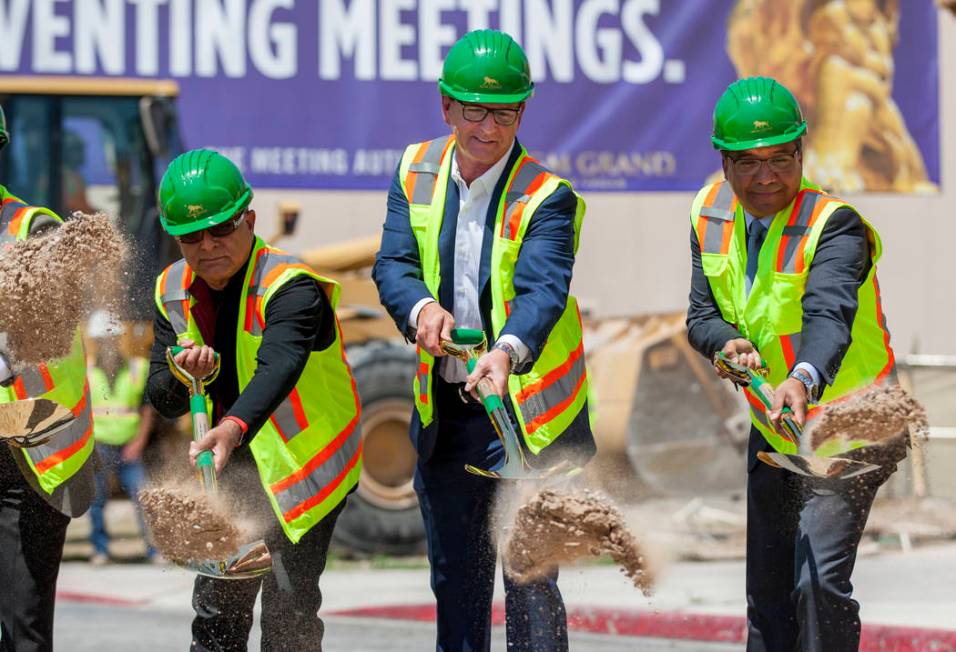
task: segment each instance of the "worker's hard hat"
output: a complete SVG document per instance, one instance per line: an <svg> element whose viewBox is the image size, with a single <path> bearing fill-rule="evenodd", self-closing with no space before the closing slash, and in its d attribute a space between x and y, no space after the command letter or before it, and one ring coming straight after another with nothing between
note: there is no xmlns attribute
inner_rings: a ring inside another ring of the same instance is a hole
<svg viewBox="0 0 956 652"><path fill-rule="evenodd" d="M463 102L474 103L517 103L526 100L533 92L534 87L526 54L509 34L495 30L476 30L466 34L452 46L445 59L441 78L438 83L441 94Z"/></svg>
<svg viewBox="0 0 956 652"><path fill-rule="evenodd" d="M234 163L224 156L211 150L197 149L181 154L170 163L161 180L159 190L159 207L162 226L170 235L177 236L199 231L227 221L250 204L253 192Z"/></svg>
<svg viewBox="0 0 956 652"><path fill-rule="evenodd" d="M7 129L7 125L5 115L3 111L2 106L0 106L0 151L4 148L9 141L9 134Z"/></svg>
<svg viewBox="0 0 956 652"><path fill-rule="evenodd" d="M93 312L89 318L86 325L85 332L86 336L93 339L98 339L119 336L124 333L125 327L115 314L109 311L100 309Z"/></svg>
<svg viewBox="0 0 956 652"><path fill-rule="evenodd" d="M769 77L749 77L733 82L720 97L714 109L712 142L715 149L736 151L771 146L794 141L806 132L806 124L796 98L784 85Z"/></svg>

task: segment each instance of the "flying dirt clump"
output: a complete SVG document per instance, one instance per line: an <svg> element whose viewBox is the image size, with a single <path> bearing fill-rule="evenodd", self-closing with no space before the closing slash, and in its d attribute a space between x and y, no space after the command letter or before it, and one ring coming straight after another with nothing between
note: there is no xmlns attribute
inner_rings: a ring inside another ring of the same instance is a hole
<svg viewBox="0 0 956 652"><path fill-rule="evenodd" d="M813 421L808 431L813 449L817 449L825 443L834 439L863 439L879 444L893 440L910 427L915 439L919 440L928 433L929 424L925 409L918 401L897 385L873 388L847 401L826 406L819 417Z"/></svg>
<svg viewBox="0 0 956 652"><path fill-rule="evenodd" d="M122 264L126 257L127 245L105 214L89 215L75 214L73 218L53 230L5 246L0 252L0 292L5 305L0 313L0 332L6 332L8 352L16 364L33 364L67 355L70 351L77 325L89 314L92 303L107 304L115 302L121 288Z"/></svg>
<svg viewBox="0 0 956 652"><path fill-rule="evenodd" d="M192 494L177 486L149 486L141 491L139 498L153 545L167 558L176 563L214 559L225 559L237 553L245 537L244 528L235 524L232 512L226 503L218 497L204 494L197 488Z"/></svg>
<svg viewBox="0 0 956 652"><path fill-rule="evenodd" d="M544 576L558 565L587 556L608 555L621 566L622 570L645 595L650 595L654 579L638 542L628 529L621 514L602 493L589 490L562 493L552 490L543 490L518 509L512 530L505 543L505 565L510 577L519 582L527 582Z"/></svg>

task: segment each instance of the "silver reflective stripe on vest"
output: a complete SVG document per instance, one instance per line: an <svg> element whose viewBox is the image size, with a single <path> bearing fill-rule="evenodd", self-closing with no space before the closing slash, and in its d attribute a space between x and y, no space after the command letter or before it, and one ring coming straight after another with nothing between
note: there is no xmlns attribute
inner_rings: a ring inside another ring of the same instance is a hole
<svg viewBox="0 0 956 652"><path fill-rule="evenodd" d="M255 297L264 296L268 290L268 286L263 286L263 280L274 270L281 265L301 263L300 259L290 255L275 253L266 249L255 264L255 268L250 279L250 284L247 292L246 321L248 325L247 332L257 337L262 335L262 326L257 318L255 313L257 301Z"/></svg>
<svg viewBox="0 0 956 652"><path fill-rule="evenodd" d="M270 418L283 440L287 442L304 430L296 417L292 397L292 392L280 404L272 414ZM291 391L296 394L297 390L294 389Z"/></svg>
<svg viewBox="0 0 956 652"><path fill-rule="evenodd" d="M804 191L797 217L793 225L784 226L783 234L786 238L783 254L783 264L777 266L777 270L784 273L795 273L797 264L796 253L801 242L809 234L809 222L812 216L816 204L820 197L819 193Z"/></svg>
<svg viewBox="0 0 956 652"><path fill-rule="evenodd" d="M22 382L23 387L28 397L36 397L46 393L54 388L52 386L48 386L47 381L38 366L31 366L18 376Z"/></svg>
<svg viewBox="0 0 956 652"><path fill-rule="evenodd" d="M170 268L166 278L165 289L161 299L166 309L169 320L174 331L178 336L187 332L188 322L183 305L183 301L188 301L190 297L189 291L183 288L186 269L186 264L183 259L173 264Z"/></svg>
<svg viewBox="0 0 956 652"><path fill-rule="evenodd" d="M502 228L510 224L512 215L519 207L527 204L531 198L529 192L534 181L543 173L548 173L547 169L539 163L527 157L509 187L506 194L506 204Z"/></svg>
<svg viewBox="0 0 956 652"><path fill-rule="evenodd" d="M423 145L426 149L425 154L420 161L411 163L408 169L409 175L416 174L411 203L427 205L431 203L445 147L451 137L432 140Z"/></svg>
<svg viewBox="0 0 956 652"><path fill-rule="evenodd" d="M699 214L708 220L702 253L711 253L722 254L723 250L724 228L734 228L727 222L732 222L735 216L734 195L729 183L723 181L712 206L703 206Z"/></svg>
<svg viewBox="0 0 956 652"><path fill-rule="evenodd" d="M574 394L586 372L586 368L582 346L575 351L577 357L569 369L549 385L535 392L519 403L519 408L526 426L530 426L531 422L546 413L551 409L565 401Z"/></svg>
<svg viewBox="0 0 956 652"><path fill-rule="evenodd" d="M17 233L9 233L9 226L16 216L17 212L22 209L29 208L28 205L18 202L9 202L0 209L0 244L11 243L17 241Z"/></svg>
<svg viewBox="0 0 956 652"><path fill-rule="evenodd" d="M27 454L35 466L52 456L58 454L74 445L83 439L90 429L91 415L87 398L87 404L75 419L68 427L54 435L49 441L38 446L23 449Z"/></svg>
<svg viewBox="0 0 956 652"><path fill-rule="evenodd" d="M354 458L361 443L360 429L357 419L350 426L352 430L341 445L330 457L308 472L304 477L293 484L274 494L281 512L285 515L288 522L297 515L289 513L304 503L320 494L326 487L334 485L333 483ZM306 464L304 468L308 468L310 464Z"/></svg>

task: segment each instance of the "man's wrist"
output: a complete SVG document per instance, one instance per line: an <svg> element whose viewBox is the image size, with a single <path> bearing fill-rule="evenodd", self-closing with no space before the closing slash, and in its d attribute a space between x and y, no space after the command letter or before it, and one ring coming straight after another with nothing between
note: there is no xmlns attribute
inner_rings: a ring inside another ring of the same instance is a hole
<svg viewBox="0 0 956 652"><path fill-rule="evenodd" d="M241 445L248 430L248 426L241 418L231 415L223 417L221 423L230 422L234 424L238 428L239 432L235 445L236 448Z"/></svg>
<svg viewBox="0 0 956 652"><path fill-rule="evenodd" d="M519 361L519 355L515 348L509 342L500 340L493 345L492 350L499 350L504 352L508 357L510 365L509 372L514 370Z"/></svg>
<svg viewBox="0 0 956 652"><path fill-rule="evenodd" d="M819 386L812 377L810 373L804 369L798 368L792 371L789 377L797 380L803 384L805 389L808 402L815 402L819 392Z"/></svg>

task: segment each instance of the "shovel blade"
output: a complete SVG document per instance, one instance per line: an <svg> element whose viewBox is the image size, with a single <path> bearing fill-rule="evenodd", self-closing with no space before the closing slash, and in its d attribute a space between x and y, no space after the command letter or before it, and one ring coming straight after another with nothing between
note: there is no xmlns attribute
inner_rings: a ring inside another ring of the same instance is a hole
<svg viewBox="0 0 956 652"><path fill-rule="evenodd" d="M517 459L511 458L491 469L483 469L469 464L465 464L465 470L470 473L484 477L503 480L536 480L570 478L582 472L584 468L572 465L568 460L545 469L533 469Z"/></svg>
<svg viewBox="0 0 956 652"><path fill-rule="evenodd" d="M784 469L808 477L843 480L862 475L880 469L879 465L850 459L834 457L829 458L812 456L807 456L774 452L761 451L757 453L758 459L771 466Z"/></svg>
<svg viewBox="0 0 956 652"><path fill-rule="evenodd" d="M269 573L272 568L272 561L270 551L263 540L257 540L241 547L237 553L226 559L220 560L213 559L205 560L195 560L185 563L183 567L204 576L218 579L237 580L254 578Z"/></svg>

